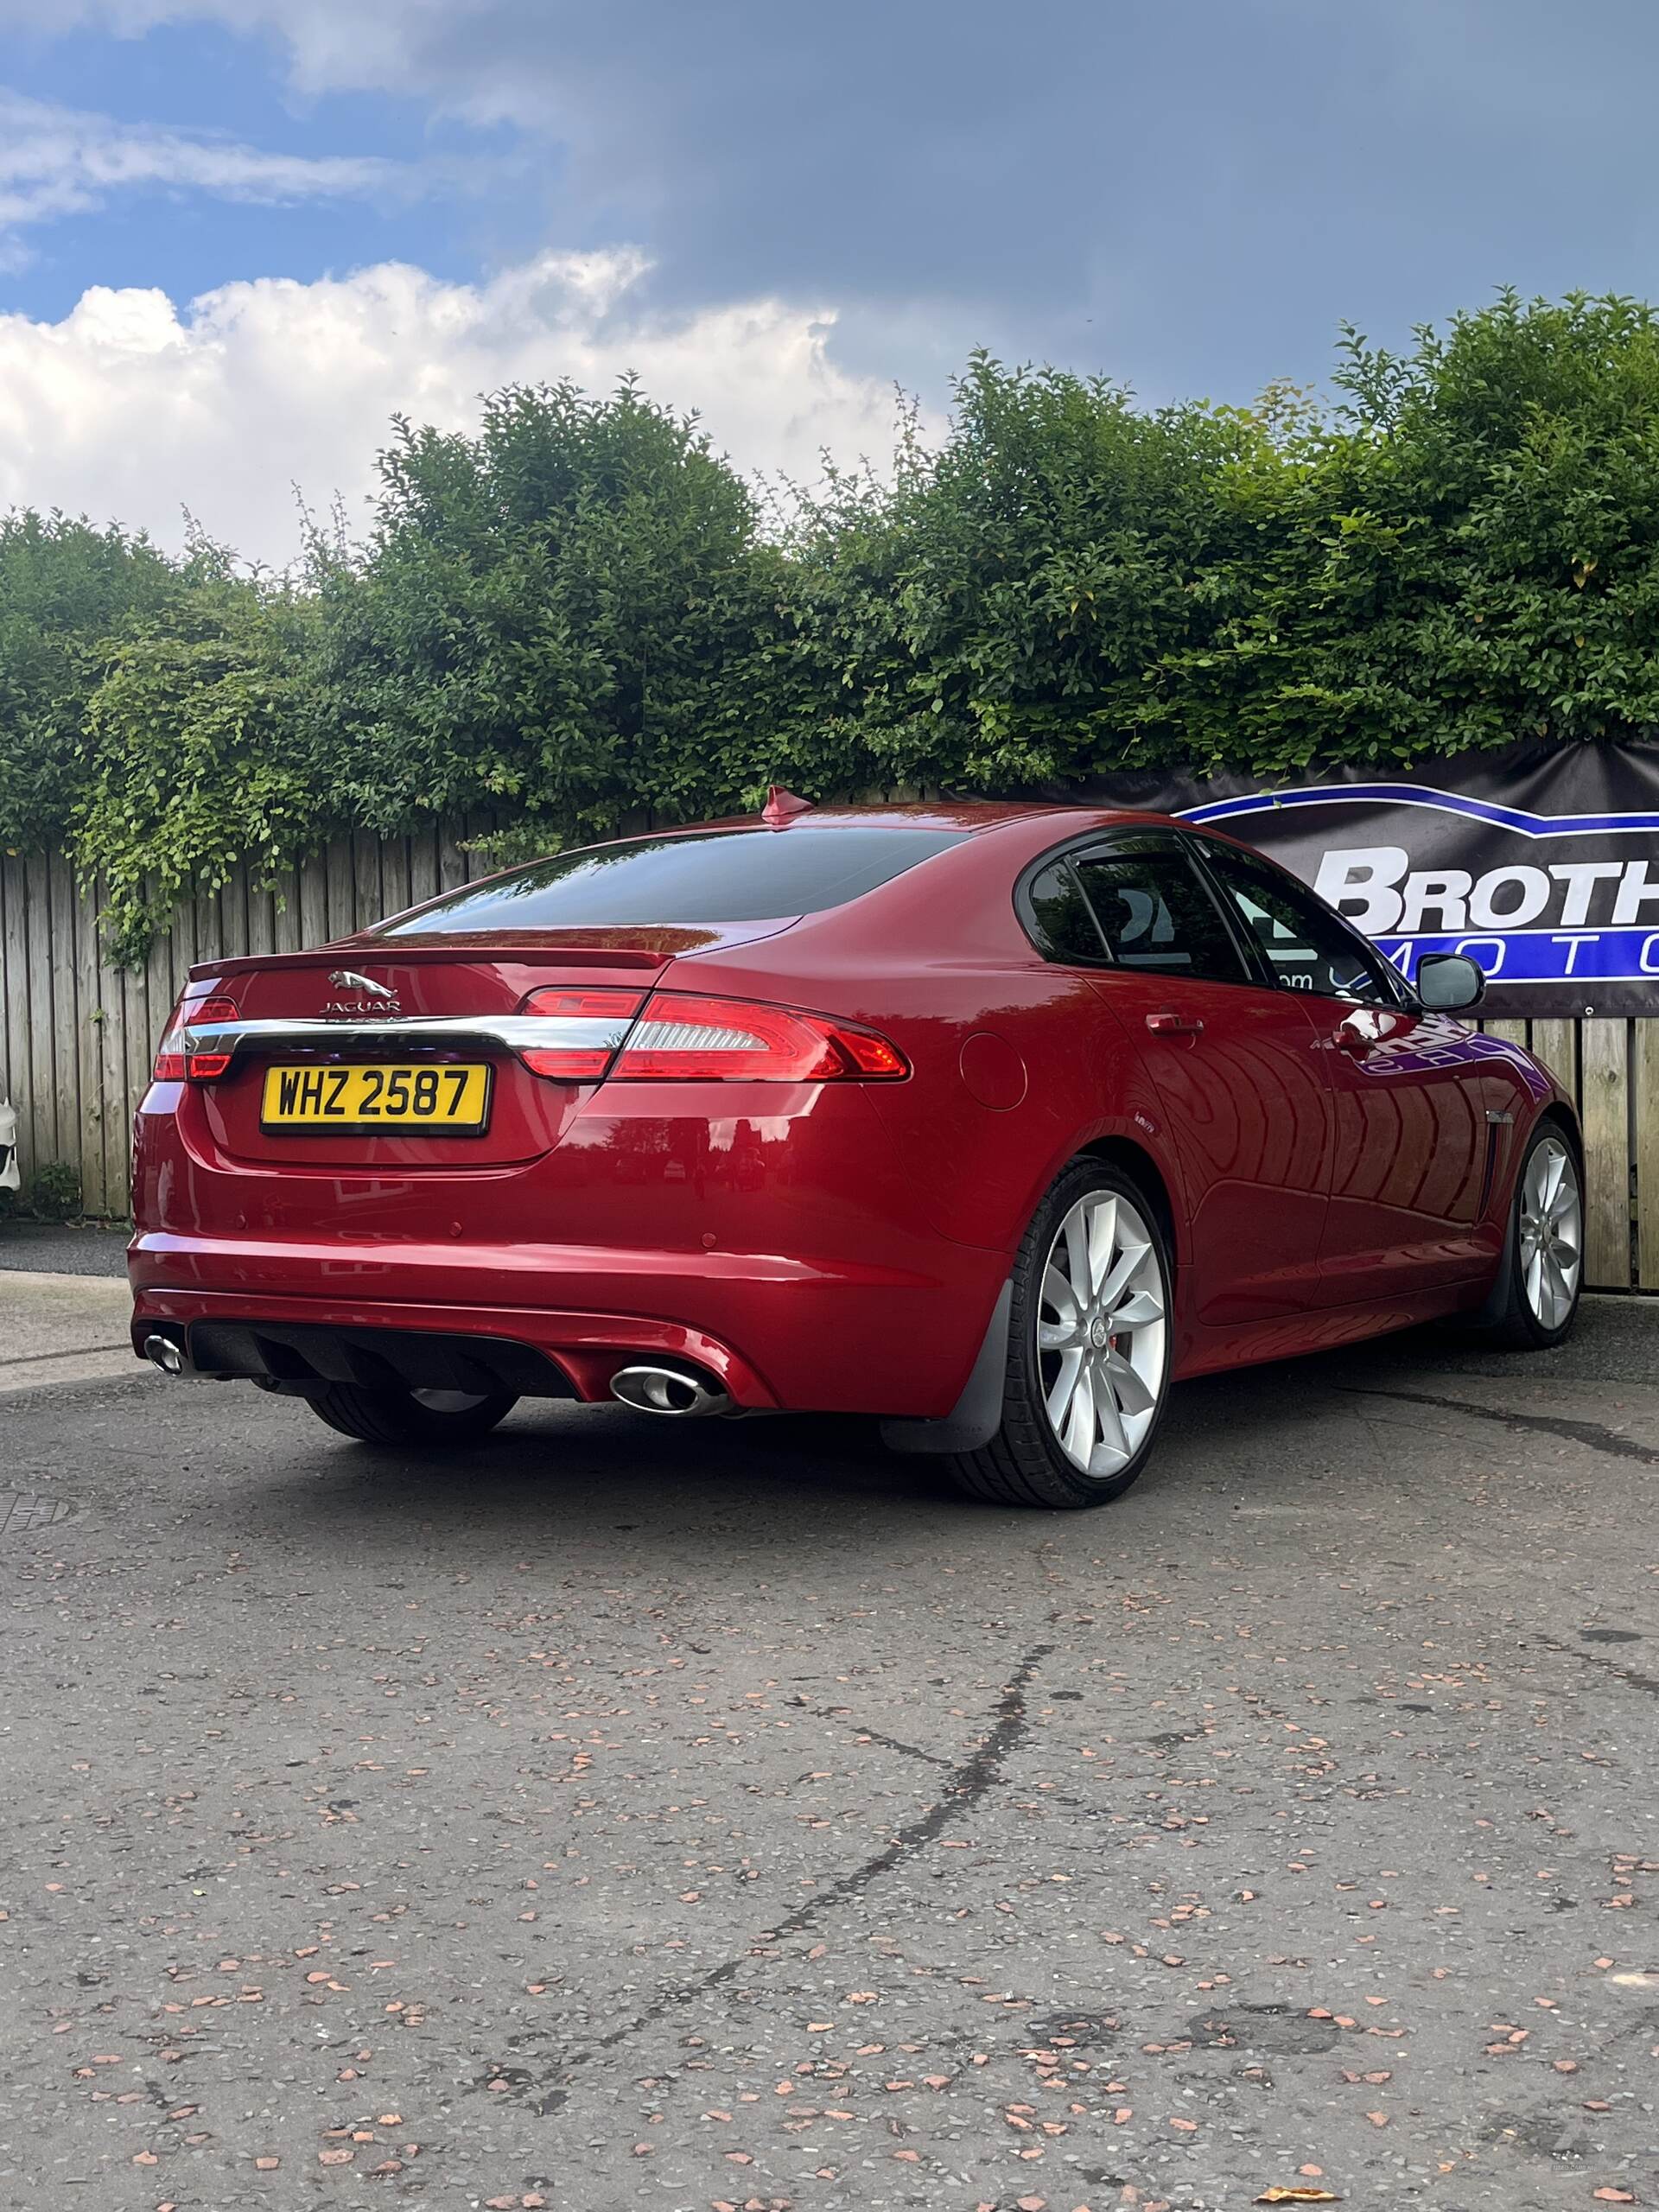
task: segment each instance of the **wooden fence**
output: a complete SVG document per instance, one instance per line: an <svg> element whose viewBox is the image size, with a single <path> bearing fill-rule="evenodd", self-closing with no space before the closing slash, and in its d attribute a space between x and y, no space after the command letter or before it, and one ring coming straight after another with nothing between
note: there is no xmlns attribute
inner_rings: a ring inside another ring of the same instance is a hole
<svg viewBox="0 0 1659 2212"><path fill-rule="evenodd" d="M68 866L58 857L0 857L0 1076L19 1112L21 1165L25 1179L47 1162L67 1161L78 1171L87 1211L119 1217L128 1211L130 1130L133 1111L147 1084L154 1046L187 968L195 960L320 944L486 871L462 842L491 826L484 822L442 827L386 842L365 836L338 841L270 890L253 889L239 870L220 893L185 905L142 970L116 970L103 957L96 925L97 900L79 896ZM1659 1291L1659 1020L1488 1021L1485 1028L1527 1045L1558 1074L1581 1109L1587 1156L1586 1263L1590 1284L1605 1289Z"/></svg>

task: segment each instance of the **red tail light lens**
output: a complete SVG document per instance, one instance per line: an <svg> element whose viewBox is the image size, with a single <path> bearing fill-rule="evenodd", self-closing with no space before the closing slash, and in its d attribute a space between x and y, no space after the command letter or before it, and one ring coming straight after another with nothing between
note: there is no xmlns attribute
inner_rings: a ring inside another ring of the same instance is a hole
<svg viewBox="0 0 1659 2212"><path fill-rule="evenodd" d="M612 1071L612 1080L766 1080L798 1083L842 1080L896 1080L909 1075L909 1064L894 1046L874 1033L834 1021L825 1017L765 1004L662 992L653 995L628 1035Z"/></svg>
<svg viewBox="0 0 1659 2212"><path fill-rule="evenodd" d="M158 1046L153 1072L156 1081L207 1081L226 1073L232 1057L228 1052L192 1050L190 1041L196 1032L239 1018L236 1002L224 996L180 1001Z"/></svg>
<svg viewBox="0 0 1659 2212"><path fill-rule="evenodd" d="M569 1082L597 1081L606 1074L620 1043L644 1002L644 994L629 989L549 988L531 994L520 1011L548 1024L546 1041L521 1046L519 1056L524 1066L541 1077Z"/></svg>

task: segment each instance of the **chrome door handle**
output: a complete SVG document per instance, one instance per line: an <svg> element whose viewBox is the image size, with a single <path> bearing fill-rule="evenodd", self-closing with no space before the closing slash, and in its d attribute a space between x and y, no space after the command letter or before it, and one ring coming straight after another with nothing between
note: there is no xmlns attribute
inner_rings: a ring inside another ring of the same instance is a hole
<svg viewBox="0 0 1659 2212"><path fill-rule="evenodd" d="M1148 1032L1160 1035L1185 1035L1196 1036L1203 1033L1205 1026L1202 1018L1185 1016L1171 1011L1148 1013L1144 1019Z"/></svg>

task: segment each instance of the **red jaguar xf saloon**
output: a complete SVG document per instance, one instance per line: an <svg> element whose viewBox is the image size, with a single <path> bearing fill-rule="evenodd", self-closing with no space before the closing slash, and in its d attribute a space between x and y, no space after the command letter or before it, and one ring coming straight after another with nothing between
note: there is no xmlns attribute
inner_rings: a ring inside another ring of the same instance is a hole
<svg viewBox="0 0 1659 2212"><path fill-rule="evenodd" d="M1412 984L1296 879L1229 838L1160 817L1071 805L963 804L814 810L777 792L763 816L577 849L461 887L320 950L209 963L191 971L137 1118L134 1349L168 1370L301 1396L335 1430L376 1445L466 1446L525 1397L615 1400L671 1418L786 1409L877 1415L890 1446L944 1455L969 1492L1006 1504L1084 1508L1121 1496L1146 1463L1173 1381L1459 1314L1514 1345L1551 1345L1572 1326L1581 1283L1581 1140L1571 1101L1528 1054L1456 1019L1479 1001L1480 971L1455 955L1424 959Z"/></svg>

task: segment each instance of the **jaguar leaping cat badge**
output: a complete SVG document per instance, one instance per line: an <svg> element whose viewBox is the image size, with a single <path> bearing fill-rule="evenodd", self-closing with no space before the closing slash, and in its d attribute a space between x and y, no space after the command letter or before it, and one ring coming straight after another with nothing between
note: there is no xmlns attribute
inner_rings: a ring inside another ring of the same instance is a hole
<svg viewBox="0 0 1659 2212"><path fill-rule="evenodd" d="M330 999L321 1010L326 1014L397 1014L400 1004L391 987L353 970L340 969L330 972L329 982L337 992L353 992L360 995L355 999Z"/></svg>

